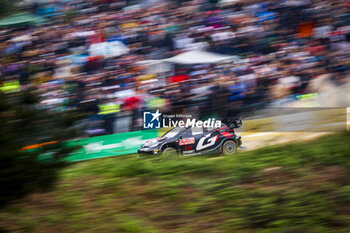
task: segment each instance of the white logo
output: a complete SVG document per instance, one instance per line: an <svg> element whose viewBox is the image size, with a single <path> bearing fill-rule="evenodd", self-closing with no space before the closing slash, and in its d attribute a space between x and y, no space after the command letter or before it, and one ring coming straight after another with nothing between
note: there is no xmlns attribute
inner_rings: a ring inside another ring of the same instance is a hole
<svg viewBox="0 0 350 233"><path fill-rule="evenodd" d="M123 148L126 149L130 149L141 145L147 140L142 140L142 136L138 136L138 137L129 138L125 140L124 140L120 143L115 143L111 144L103 145L103 141L96 142L85 145L84 148L87 154L99 153L100 152L104 150L119 148L125 147Z"/></svg>
<svg viewBox="0 0 350 233"><path fill-rule="evenodd" d="M203 136L199 141L197 145L197 146L196 150L198 151L209 147L214 145L218 137L219 136L215 136L209 139L207 144L204 144L204 141L209 137L210 137L211 134L206 134L208 135Z"/></svg>
<svg viewBox="0 0 350 233"><path fill-rule="evenodd" d="M138 137L129 138L125 140L122 141L123 146L124 144L125 149L128 149L140 146L146 141L148 140L142 140L142 136L138 136Z"/></svg>
<svg viewBox="0 0 350 233"><path fill-rule="evenodd" d="M84 146L84 148L87 154L102 152L100 151L110 149L121 147L124 145L121 143L117 143L105 145L104 146L102 141L100 141L98 142L91 143L89 144Z"/></svg>
<svg viewBox="0 0 350 233"><path fill-rule="evenodd" d="M161 128L161 124L160 117L162 114L158 112L160 111L158 110L155 112L144 112L143 118L144 124L143 123L143 128L148 129L157 128Z"/></svg>
<svg viewBox="0 0 350 233"><path fill-rule="evenodd" d="M206 127L214 127L216 128L221 127L221 121L219 120L215 120L214 118L210 118L207 120L203 121L194 119L180 120L173 120L170 118L163 117L163 127Z"/></svg>

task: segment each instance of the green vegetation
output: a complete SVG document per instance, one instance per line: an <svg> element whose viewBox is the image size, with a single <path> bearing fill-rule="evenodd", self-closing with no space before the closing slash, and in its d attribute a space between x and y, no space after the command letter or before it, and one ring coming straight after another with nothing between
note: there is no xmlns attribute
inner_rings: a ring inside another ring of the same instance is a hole
<svg viewBox="0 0 350 233"><path fill-rule="evenodd" d="M31 195L20 202L9 206L0 213L0 227L13 232L227 232L350 232L350 146L350 132L328 136L315 141L268 147L227 157L186 157L174 160L140 159L135 156L126 156L89 161L75 164L61 172L61 178L56 190L46 193Z"/></svg>
<svg viewBox="0 0 350 233"><path fill-rule="evenodd" d="M3 16L7 15L14 10L15 7L14 6L16 2L19 2L16 0L0 0L0 17Z"/></svg>
<svg viewBox="0 0 350 233"><path fill-rule="evenodd" d="M18 93L11 93L7 95L0 93L0 146L1 150L0 157L0 208L14 200L36 191L48 190L53 187L58 176L58 171L67 165L64 158L75 150L77 146L65 146L64 142L75 138L79 132L76 122L80 119L80 113L73 109L69 109L59 112L50 112L44 109L38 109L37 104L39 100L37 94L32 91L25 91ZM43 155L51 159L37 159Z"/></svg>

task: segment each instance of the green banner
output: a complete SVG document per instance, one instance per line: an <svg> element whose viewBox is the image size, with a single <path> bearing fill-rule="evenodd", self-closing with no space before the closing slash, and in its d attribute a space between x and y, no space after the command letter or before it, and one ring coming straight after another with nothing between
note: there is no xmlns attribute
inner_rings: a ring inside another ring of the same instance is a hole
<svg viewBox="0 0 350 233"><path fill-rule="evenodd" d="M71 141L70 140L69 145L79 145L83 147L77 151L73 154L67 158L68 161L73 162L104 157L120 155L137 153L138 148L147 140L158 136L157 130L145 130L141 131L138 131L109 135L87 138Z"/></svg>

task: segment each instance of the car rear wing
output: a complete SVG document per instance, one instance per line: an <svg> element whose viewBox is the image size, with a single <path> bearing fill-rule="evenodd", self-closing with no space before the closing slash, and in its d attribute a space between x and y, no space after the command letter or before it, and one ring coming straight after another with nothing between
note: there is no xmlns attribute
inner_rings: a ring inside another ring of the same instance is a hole
<svg viewBox="0 0 350 233"><path fill-rule="evenodd" d="M238 118L233 118L229 119L224 119L222 122L228 126L226 127L232 128L230 129L236 128L240 128L242 125L242 120Z"/></svg>

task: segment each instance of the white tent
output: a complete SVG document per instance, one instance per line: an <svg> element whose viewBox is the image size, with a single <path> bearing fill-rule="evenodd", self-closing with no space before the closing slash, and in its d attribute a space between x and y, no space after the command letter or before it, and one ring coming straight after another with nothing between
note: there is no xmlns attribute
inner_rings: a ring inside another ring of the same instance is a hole
<svg viewBox="0 0 350 233"><path fill-rule="evenodd" d="M203 51L197 50L193 50L195 51L189 51L175 56L170 58L165 59L161 60L164 62L168 62L180 64L201 64L218 63L227 61L231 61L238 60L238 57L236 56L225 55L214 53Z"/></svg>
<svg viewBox="0 0 350 233"><path fill-rule="evenodd" d="M170 58L157 60L146 60L137 62L138 64L148 66L148 70L147 73L156 73L167 72L173 70L173 65L176 64L192 65L201 64L208 64L224 62L232 61L236 63L240 61L240 58L237 56L233 56L220 54L209 52L198 50L188 51Z"/></svg>
<svg viewBox="0 0 350 233"><path fill-rule="evenodd" d="M161 63L170 63L190 65L193 64L193 65L198 64L207 64L225 62L232 61L237 62L240 60L238 56L225 55L209 52L197 50L193 50L195 51L191 51L185 52L170 58L157 60L147 60L138 62L139 64L146 65L153 65Z"/></svg>

